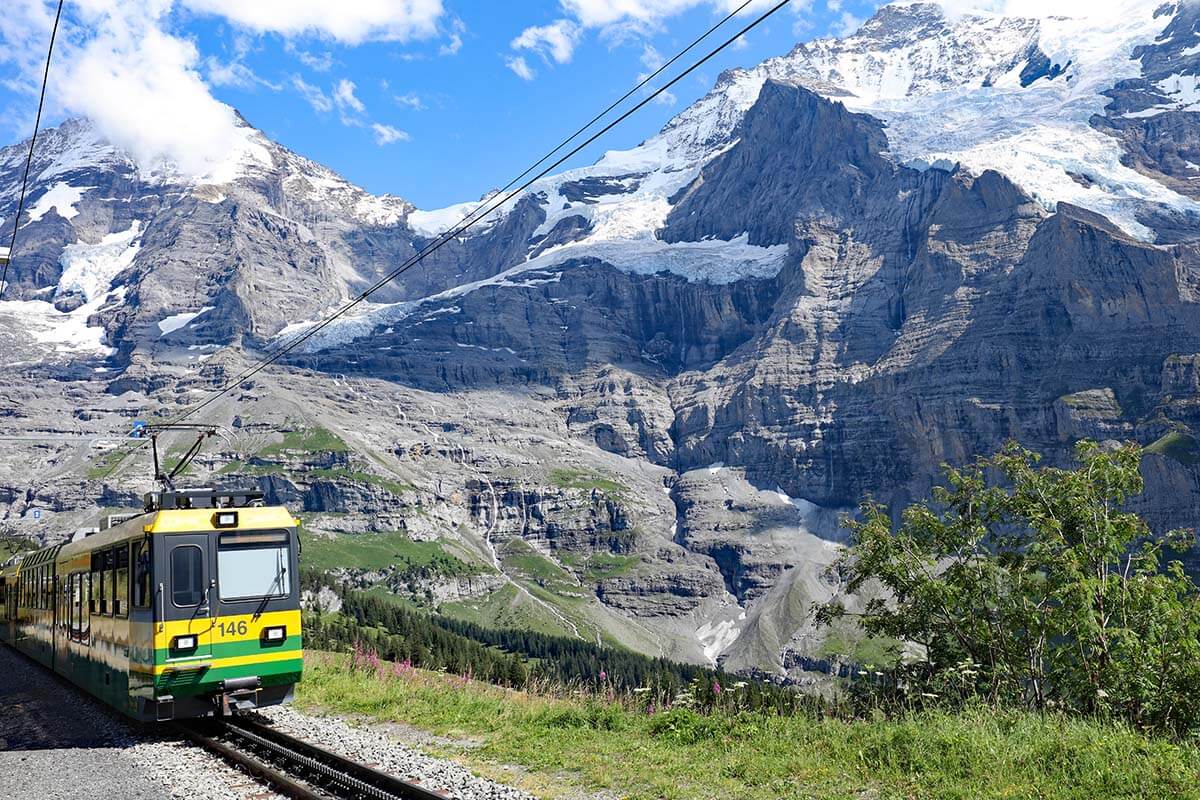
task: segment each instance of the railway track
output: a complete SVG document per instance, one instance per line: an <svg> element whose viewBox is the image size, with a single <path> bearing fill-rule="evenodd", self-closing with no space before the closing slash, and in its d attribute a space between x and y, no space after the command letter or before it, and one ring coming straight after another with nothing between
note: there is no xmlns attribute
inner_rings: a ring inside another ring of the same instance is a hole
<svg viewBox="0 0 1200 800"><path fill-rule="evenodd" d="M454 800L451 796L392 776L296 738L251 719L241 717L228 720L205 720L174 724L183 736L246 771L255 778L268 784L276 791L295 800Z"/></svg>

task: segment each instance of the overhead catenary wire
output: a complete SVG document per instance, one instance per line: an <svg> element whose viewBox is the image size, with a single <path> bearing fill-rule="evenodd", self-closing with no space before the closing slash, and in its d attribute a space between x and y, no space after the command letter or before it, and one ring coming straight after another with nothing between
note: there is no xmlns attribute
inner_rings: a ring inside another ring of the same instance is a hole
<svg viewBox="0 0 1200 800"><path fill-rule="evenodd" d="M177 424L197 414L304 343L355 308L392 281L427 258L595 142L625 120L645 107L760 25L788 4L791 0L780 0L698 60L566 153L530 177L539 164L543 164L622 102L644 87L653 77L643 80L620 100L510 183L509 187L521 183L502 197L492 199L457 224L437 237L418 252L336 311L267 355L211 393L209 397L180 413L166 424ZM755 0L749 0L661 68L656 74L660 74L685 53ZM144 445L144 439L132 447L129 453Z"/></svg>
<svg viewBox="0 0 1200 800"><path fill-rule="evenodd" d="M13 219L13 229L7 254L2 260L3 266L0 275L0 298L2 300L8 286L7 277L15 251L20 218L24 208L30 170L44 105L48 82L48 78L54 46L64 3L64 0L59 0L50 37L33 133L26 160L16 213Z"/></svg>
<svg viewBox="0 0 1200 800"><path fill-rule="evenodd" d="M419 263L424 257L440 248L446 242L437 242L442 237L455 238L518 195L532 184L574 155L612 127L607 128L527 183L514 191L508 191L635 94L647 86L689 52L751 5L758 0L745 0L741 4L655 70L643 78L623 95L565 139L537 161L494 193L449 229L434 237L435 245L425 245L429 252L422 251L411 259ZM396 273L387 277L333 315L328 321L338 318L400 274ZM669 83L625 115L631 114L671 87ZM315 330L308 329L299 333L294 341L307 340ZM765 15L763 20L788 2L784 1ZM731 43L727 41L722 47L710 53L706 60ZM738 38L755 26L750 25L738 34ZM400 273L413 265L407 263L399 268ZM281 344L281 349L288 347L292 342ZM488 206L497 196L502 199ZM676 81L687 75L686 71Z"/></svg>
<svg viewBox="0 0 1200 800"><path fill-rule="evenodd" d="M584 141L493 204L483 214L473 215L438 237L434 241L338 310L262 359L217 390L208 398L192 408L185 410L172 423L181 421L193 415L292 351L366 300L372 295L454 239L586 148L626 119L656 99L788 4L791 0L781 0L710 52Z"/></svg>
<svg viewBox="0 0 1200 800"><path fill-rule="evenodd" d="M525 170L495 192L493 196L504 194L527 176L605 117L631 97L651 83L710 36L758 0L746 0L695 39L687 46L642 79L619 98L569 136ZM484 205L482 201L476 208L456 224L460 225L475 216Z"/></svg>

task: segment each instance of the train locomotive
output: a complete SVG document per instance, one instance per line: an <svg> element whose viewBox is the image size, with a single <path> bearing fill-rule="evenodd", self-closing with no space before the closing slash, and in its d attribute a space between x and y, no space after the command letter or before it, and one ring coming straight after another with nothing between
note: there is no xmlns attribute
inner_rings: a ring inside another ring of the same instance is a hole
<svg viewBox="0 0 1200 800"><path fill-rule="evenodd" d="M208 488L148 493L141 513L106 517L101 529L20 557L0 569L0 640L39 662L127 716L149 722L226 715L290 701L303 669L299 574L299 524L284 507L265 505L260 492L235 492Z"/></svg>

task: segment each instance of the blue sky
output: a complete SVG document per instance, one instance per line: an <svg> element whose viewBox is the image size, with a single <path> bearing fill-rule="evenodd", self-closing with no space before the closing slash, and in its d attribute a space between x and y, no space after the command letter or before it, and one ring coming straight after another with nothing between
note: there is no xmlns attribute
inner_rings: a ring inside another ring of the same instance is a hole
<svg viewBox="0 0 1200 800"><path fill-rule="evenodd" d="M104 120L115 140L150 153L194 146L218 103L238 109L252 124L294 151L327 165L372 192L398 194L426 209L475 198L509 180L650 71L725 14L734 0L523 0L515 3L451 0L213 0L82 0L70 3L48 100L49 124L81 112ZM753 64L788 50L798 41L843 32L874 11L875 0L794 0L793 4L672 90L673 101L649 106L575 161L590 162L603 150L632 146L658 130L669 118L708 90L722 69ZM6 142L27 137L37 99L34 94L49 21L48 0L18 0L20 10L0 21L0 108L5 109ZM721 41L751 19L744 17L728 24Z"/></svg>

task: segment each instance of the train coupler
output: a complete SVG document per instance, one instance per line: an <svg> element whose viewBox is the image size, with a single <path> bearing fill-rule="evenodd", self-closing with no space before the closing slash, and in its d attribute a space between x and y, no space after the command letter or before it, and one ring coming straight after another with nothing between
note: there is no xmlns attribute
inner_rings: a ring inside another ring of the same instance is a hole
<svg viewBox="0 0 1200 800"><path fill-rule="evenodd" d="M248 711L258 708L258 696L261 686L261 679L255 676L222 681L218 700L221 716L226 717L230 716L237 711Z"/></svg>

